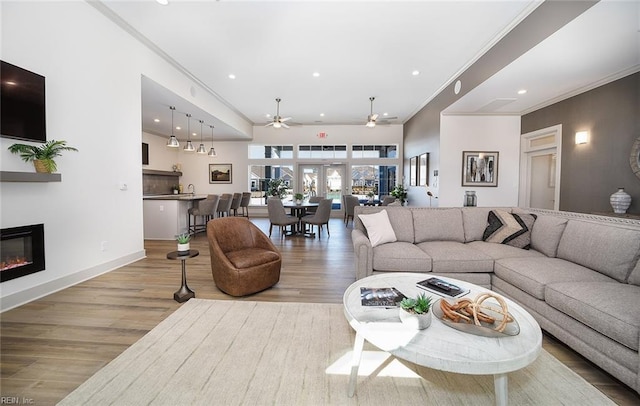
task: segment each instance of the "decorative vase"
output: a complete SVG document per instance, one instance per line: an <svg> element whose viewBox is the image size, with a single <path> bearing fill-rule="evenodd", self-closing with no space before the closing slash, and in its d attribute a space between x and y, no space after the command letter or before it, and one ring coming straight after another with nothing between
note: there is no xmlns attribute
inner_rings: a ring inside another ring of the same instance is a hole
<svg viewBox="0 0 640 406"><path fill-rule="evenodd" d="M188 243L180 244L179 242L177 245L178 248L177 249L179 253L185 254L189 252L190 248L190 244Z"/></svg>
<svg viewBox="0 0 640 406"><path fill-rule="evenodd" d="M613 193L610 197L610 203L613 209L614 213L619 214L625 214L630 205L632 200L630 195L624 191L624 188L619 188L617 192Z"/></svg>
<svg viewBox="0 0 640 406"><path fill-rule="evenodd" d="M473 207L477 206L477 199L476 192L474 191L465 191L464 204L465 207Z"/></svg>
<svg viewBox="0 0 640 406"><path fill-rule="evenodd" d="M427 313L419 314L409 312L400 307L399 310L399 316L402 323L414 329L420 330L425 329L430 326L432 318L432 313L430 309Z"/></svg>

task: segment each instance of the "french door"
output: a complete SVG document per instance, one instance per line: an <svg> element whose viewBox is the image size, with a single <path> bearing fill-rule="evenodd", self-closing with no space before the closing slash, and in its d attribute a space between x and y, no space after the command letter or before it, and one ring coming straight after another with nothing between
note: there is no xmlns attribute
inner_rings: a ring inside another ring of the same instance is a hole
<svg viewBox="0 0 640 406"><path fill-rule="evenodd" d="M307 198L313 196L321 196L332 199L334 208L340 208L342 200L342 196L346 191L348 179L345 177L346 167L344 164L298 164L298 181L297 192L304 194Z"/></svg>

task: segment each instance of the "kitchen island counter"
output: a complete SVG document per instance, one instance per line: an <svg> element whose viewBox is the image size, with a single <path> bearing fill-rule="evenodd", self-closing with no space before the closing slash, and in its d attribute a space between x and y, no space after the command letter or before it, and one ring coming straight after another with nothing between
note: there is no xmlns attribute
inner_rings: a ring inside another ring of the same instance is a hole
<svg viewBox="0 0 640 406"><path fill-rule="evenodd" d="M206 195L183 194L174 194L170 195L147 195L143 196L144 239L157 240L170 240L175 239L175 236L181 233L188 232L188 209L197 205L198 201L206 199Z"/></svg>

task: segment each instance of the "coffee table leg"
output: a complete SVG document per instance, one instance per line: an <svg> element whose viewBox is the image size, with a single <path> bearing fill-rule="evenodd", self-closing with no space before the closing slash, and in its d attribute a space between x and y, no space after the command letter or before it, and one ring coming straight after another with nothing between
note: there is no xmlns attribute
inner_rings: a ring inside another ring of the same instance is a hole
<svg viewBox="0 0 640 406"><path fill-rule="evenodd" d="M349 397L353 397L356 388L358 371L361 360L364 342L364 337L358 332L355 339L351 365L351 371L349 383L348 394Z"/></svg>
<svg viewBox="0 0 640 406"><path fill-rule="evenodd" d="M495 374L494 377L494 383L496 402L496 406L507 406L508 402L508 379L507 374Z"/></svg>

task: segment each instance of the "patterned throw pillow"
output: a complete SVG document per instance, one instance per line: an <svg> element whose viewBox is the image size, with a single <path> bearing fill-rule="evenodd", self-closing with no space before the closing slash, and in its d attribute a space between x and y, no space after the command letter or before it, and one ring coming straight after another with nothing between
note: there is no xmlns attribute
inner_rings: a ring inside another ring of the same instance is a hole
<svg viewBox="0 0 640 406"><path fill-rule="evenodd" d="M528 250L531 244L531 231L537 215L531 214L519 214L511 213L501 210L491 210L488 215L488 225L483 235L483 241L504 244Z"/></svg>

